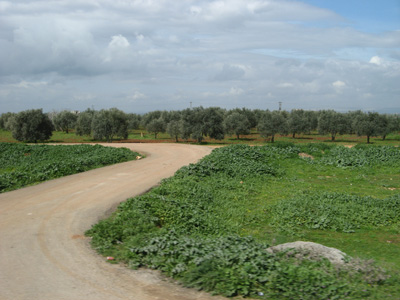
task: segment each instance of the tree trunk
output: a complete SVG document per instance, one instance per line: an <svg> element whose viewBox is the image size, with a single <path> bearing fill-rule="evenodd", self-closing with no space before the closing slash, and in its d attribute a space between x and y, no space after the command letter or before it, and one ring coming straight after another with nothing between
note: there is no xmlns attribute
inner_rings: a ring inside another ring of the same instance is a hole
<svg viewBox="0 0 400 300"><path fill-rule="evenodd" d="M240 135L238 134L236 134L238 141L240 139Z"/></svg>
<svg viewBox="0 0 400 300"><path fill-rule="evenodd" d="M294 140L295 136L296 133L293 133L292 137Z"/></svg>
<svg viewBox="0 0 400 300"><path fill-rule="evenodd" d="M331 141L335 141L335 135L331 135Z"/></svg>
<svg viewBox="0 0 400 300"><path fill-rule="evenodd" d="M271 138L271 143L274 143L274 135L272 135Z"/></svg>
<svg viewBox="0 0 400 300"><path fill-rule="evenodd" d="M370 142L370 137L371 136L367 135L367 144L371 143Z"/></svg>

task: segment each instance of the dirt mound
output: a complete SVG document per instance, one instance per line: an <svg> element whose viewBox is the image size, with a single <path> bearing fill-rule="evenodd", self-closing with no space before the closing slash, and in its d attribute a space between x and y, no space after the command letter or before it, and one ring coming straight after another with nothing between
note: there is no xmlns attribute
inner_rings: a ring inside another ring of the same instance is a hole
<svg viewBox="0 0 400 300"><path fill-rule="evenodd" d="M309 158L313 160L315 158L311 155L306 153L299 153L299 157L304 158Z"/></svg>
<svg viewBox="0 0 400 300"><path fill-rule="evenodd" d="M282 244L268 248L267 249L268 252L273 253L284 251L289 249L293 249L298 250L301 254L306 254L308 258L313 259L324 258L328 259L331 263L341 265L345 263L345 258L347 255L343 252L335 248L327 247L321 244L311 242L297 241L295 242Z"/></svg>

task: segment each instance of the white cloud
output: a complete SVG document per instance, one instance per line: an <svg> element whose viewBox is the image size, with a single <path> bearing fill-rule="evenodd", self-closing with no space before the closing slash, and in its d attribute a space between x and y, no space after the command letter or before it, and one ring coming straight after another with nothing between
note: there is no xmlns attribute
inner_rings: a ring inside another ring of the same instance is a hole
<svg viewBox="0 0 400 300"><path fill-rule="evenodd" d="M120 34L118 35L112 36L111 40L108 46L109 49L114 49L112 50L119 49L125 49L129 47L130 45L130 44L126 37L125 37Z"/></svg>
<svg viewBox="0 0 400 300"><path fill-rule="evenodd" d="M291 83L285 82L283 83L278 84L278 87L283 88L291 88L295 86Z"/></svg>
<svg viewBox="0 0 400 300"><path fill-rule="evenodd" d="M97 96L94 94L86 93L88 94L79 94L73 95L73 99L77 101L85 101L83 102L89 101L95 99L96 99Z"/></svg>
<svg viewBox="0 0 400 300"><path fill-rule="evenodd" d="M232 87L229 91L229 93L227 94L234 96L239 96L243 94L244 94L244 90L240 88L234 87Z"/></svg>
<svg viewBox="0 0 400 300"><path fill-rule="evenodd" d="M382 59L378 56L373 56L370 60L369 62L372 64L378 65L382 65Z"/></svg>
<svg viewBox="0 0 400 300"><path fill-rule="evenodd" d="M16 84L11 85L18 88L25 88L23 89L38 87L42 86L46 86L48 83L43 81L35 82L29 82L24 80Z"/></svg>
<svg viewBox="0 0 400 300"><path fill-rule="evenodd" d="M131 95L127 97L130 101L131 99L133 103L134 102L137 100L144 99L146 98L145 94L142 93L138 91L133 91L135 92Z"/></svg>
<svg viewBox="0 0 400 300"><path fill-rule="evenodd" d="M129 56L130 44L127 38L119 34L120 35L116 35L112 36L107 48L105 52L105 55L104 62L109 62L117 60L118 61L125 61L125 64ZM118 67L119 66L114 64L114 66Z"/></svg>
<svg viewBox="0 0 400 300"><path fill-rule="evenodd" d="M346 86L346 83L342 81L338 80L332 83L332 85L333 87L338 88L342 88Z"/></svg>

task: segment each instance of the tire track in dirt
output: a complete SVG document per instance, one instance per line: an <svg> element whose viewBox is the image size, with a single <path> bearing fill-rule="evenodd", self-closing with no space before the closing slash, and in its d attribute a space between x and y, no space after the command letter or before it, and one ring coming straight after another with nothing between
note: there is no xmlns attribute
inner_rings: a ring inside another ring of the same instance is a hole
<svg viewBox="0 0 400 300"><path fill-rule="evenodd" d="M29 299L53 300L65 299L78 300L82 299L111 300L115 299L158 300L176 299L181 300L217 300L222 298L182 287L163 277L153 270L130 270L120 265L109 264L90 247L88 238L83 237L84 232L100 219L112 211L122 201L128 198L145 192L164 178L171 176L182 166L192 163L211 152L211 148L177 144L110 144L110 146L125 147L146 155L146 159L114 165L50 181L34 186L6 193L0 194L0 299L24 300Z"/></svg>

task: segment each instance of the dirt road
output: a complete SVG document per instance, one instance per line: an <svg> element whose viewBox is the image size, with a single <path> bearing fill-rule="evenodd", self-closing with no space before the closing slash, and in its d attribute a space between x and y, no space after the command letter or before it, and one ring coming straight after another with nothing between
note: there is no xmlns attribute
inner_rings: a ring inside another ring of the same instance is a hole
<svg viewBox="0 0 400 300"><path fill-rule="evenodd" d="M159 300L176 299L180 300L205 299L221 299L207 294L183 288L164 279L154 271L144 270L133 271L120 266L107 263L104 258L97 255L90 247L88 239L83 236L84 232L113 209L120 202L132 196L141 194L155 185L163 178L171 176L180 167L196 161L212 150L206 147L175 144L112 144L112 146L123 146L147 155L146 159L124 163L66 177L16 191L0 194L0 299L10 299L14 300L25 299L55 300L68 299L78 300L82 299L111 300L116 299Z"/></svg>

